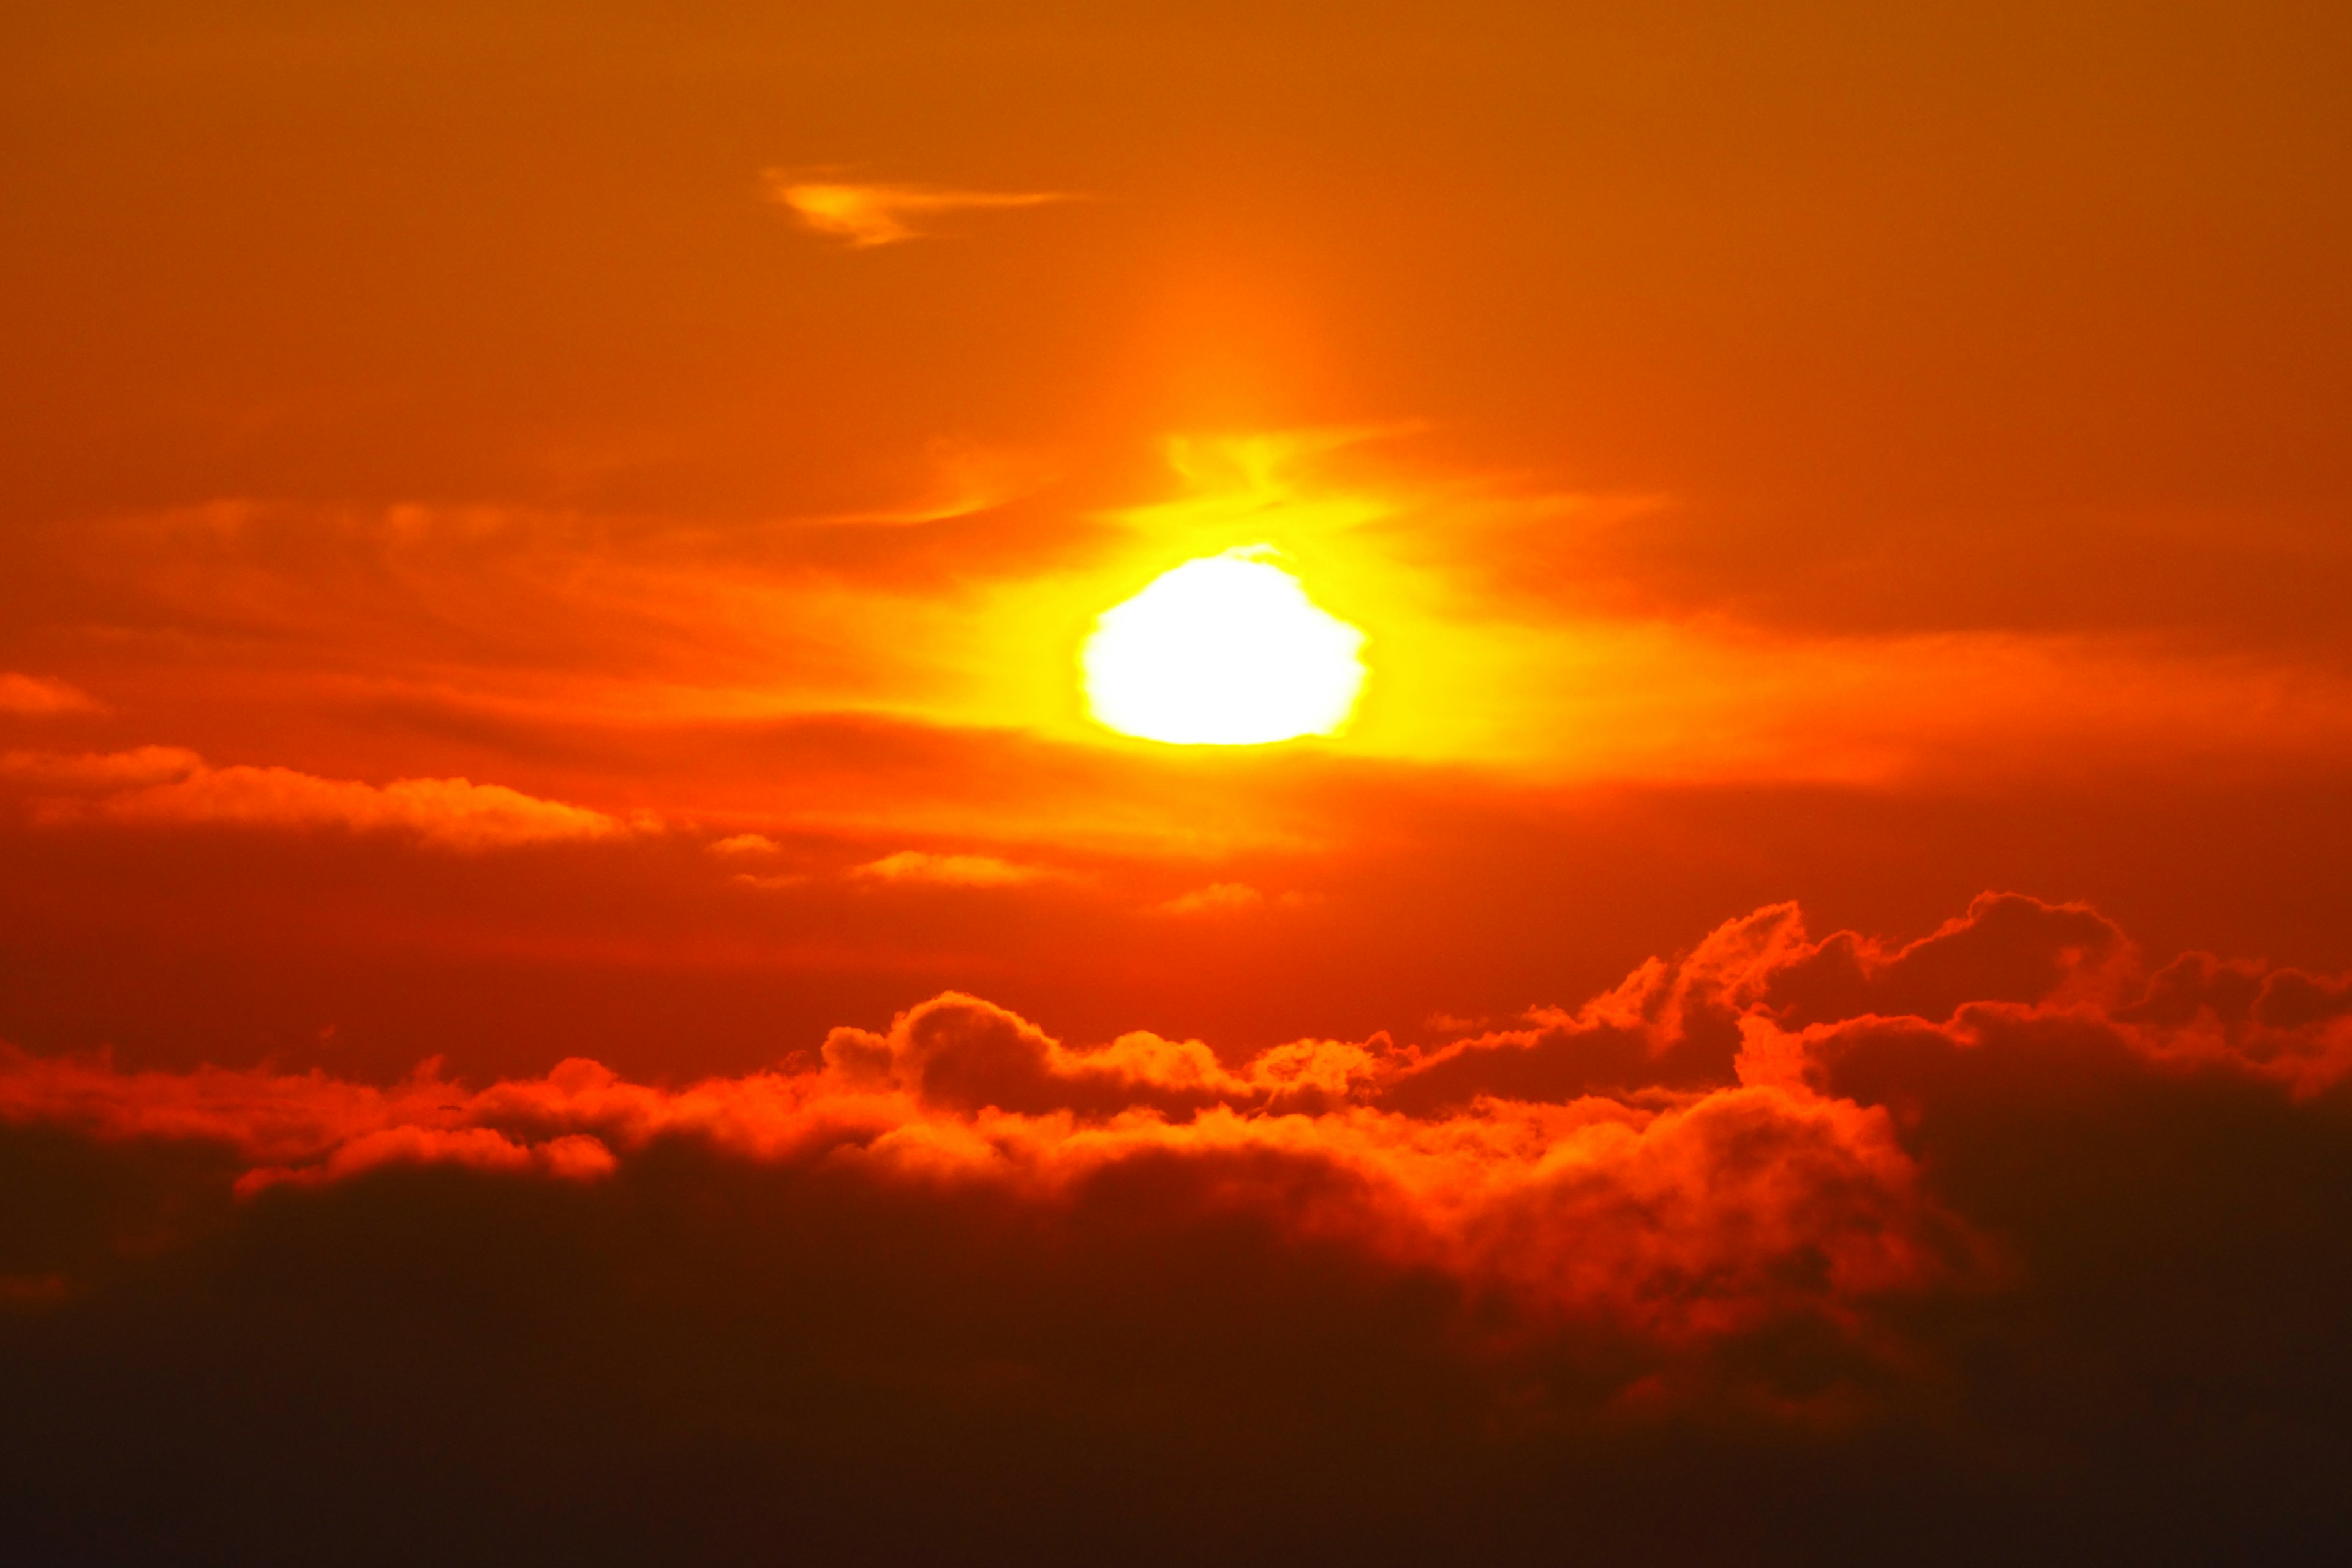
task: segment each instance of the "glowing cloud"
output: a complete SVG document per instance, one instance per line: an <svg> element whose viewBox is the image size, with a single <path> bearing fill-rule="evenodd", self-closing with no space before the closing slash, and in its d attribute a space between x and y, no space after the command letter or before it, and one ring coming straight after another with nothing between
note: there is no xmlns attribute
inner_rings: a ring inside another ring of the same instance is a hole
<svg viewBox="0 0 2352 1568"><path fill-rule="evenodd" d="M912 184L862 184L802 180L786 172L771 170L766 175L772 199L791 209L807 228L847 241L852 247L867 248L923 237L916 219L953 211L1029 207L1075 199L1065 193L968 191Z"/></svg>
<svg viewBox="0 0 2352 1568"><path fill-rule="evenodd" d="M1364 634L1315 605L1297 579L1269 560L1267 546L1249 546L1187 563L1163 574L1135 597L1102 614L1082 656L1090 710L1102 723L1125 733L1173 743L1255 744L1339 731L1352 712L1366 672L1360 656Z"/></svg>
<svg viewBox="0 0 2352 1568"><path fill-rule="evenodd" d="M773 840L761 834L747 832L718 840L706 847L710 853L725 858L756 858L775 855L780 847Z"/></svg>
<svg viewBox="0 0 2352 1568"><path fill-rule="evenodd" d="M149 746L121 752L76 754L19 752L0 755L0 784L29 792L50 821L85 815L76 797L87 797L87 810L121 820L289 829L338 828L354 832L401 832L438 848L471 851L538 844L607 839L658 826L655 818L641 815L626 822L588 807L540 798L501 785L473 783L466 778L403 779L380 786L359 781L328 779L278 766L209 767L197 753L181 748Z"/></svg>
<svg viewBox="0 0 2352 1568"><path fill-rule="evenodd" d="M1046 870L983 855L930 853L911 850L898 852L856 868L857 876L887 882L965 887L1000 887L1019 885L1044 879L1053 875Z"/></svg>
<svg viewBox="0 0 2352 1568"><path fill-rule="evenodd" d="M1157 912L1177 915L1232 913L1255 910L1263 906L1265 900L1258 889L1244 883L1218 882L1182 893L1153 907Z"/></svg>

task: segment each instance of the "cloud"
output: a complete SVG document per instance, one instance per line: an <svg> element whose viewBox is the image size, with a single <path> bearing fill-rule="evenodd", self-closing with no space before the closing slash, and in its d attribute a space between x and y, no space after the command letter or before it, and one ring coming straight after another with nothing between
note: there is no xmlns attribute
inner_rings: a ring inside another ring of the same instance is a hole
<svg viewBox="0 0 2352 1568"><path fill-rule="evenodd" d="M1791 905L1755 910L1581 1005L1425 1054L1387 1042L1306 1040L1244 1056L1143 1033L1079 1047L977 996L942 994L876 1028L835 1028L817 1060L681 1085L635 1081L586 1058L471 1088L426 1067L390 1086L260 1068L130 1071L108 1058L0 1054L0 1174L38 1222L0 1231L0 1436L39 1461L48 1518L94 1518L149 1470L306 1498L320 1485L413 1496L402 1454L436 1474L472 1453L470 1497L565 1520L637 1476L615 1531L709 1529L867 1546L885 1498L921 1497L906 1544L866 1558L921 1561L951 1516L990 1558L1092 1560L1140 1518L1191 1561L1231 1531L1287 1562L1307 1539L1430 1561L1470 1529L1494 1561L1548 1561L1565 1534L1622 1544L1608 1560L1719 1563L1765 1540L1806 1542L1809 1561L1876 1560L1925 1527L1966 1562L2057 1515L2104 1541L2298 1543L2339 1513L2352 1286L2352 979L2197 953L2147 973L2115 926L2089 908L1991 895L1919 942L1810 935ZM301 1399L347 1414L314 1444L282 1440ZM1099 1534L1068 1547L1073 1497L1107 1500ZM1219 1509L1156 1512L1136 1479ZM572 1556L642 1556L583 1535ZM1694 1488L1709 1506L1659 1533Z"/></svg>
<svg viewBox="0 0 2352 1568"><path fill-rule="evenodd" d="M651 826L649 819L625 821L592 809L536 797L501 785L475 784L464 778L400 780L380 786L358 781L328 779L282 767L238 765L215 769L184 748L148 747L111 753L10 752L0 758L0 779L28 791L50 818L94 816L110 820L402 833L437 847L465 851L619 837Z"/></svg>
<svg viewBox="0 0 2352 1568"><path fill-rule="evenodd" d="M1786 1297L1771 1259L1811 1247L1832 1263L1809 1289L1833 1296L1947 1281L1975 1255L1963 1220L1934 1201L1901 1131L1955 1058L2033 1070L2013 1042L2059 1037L2150 1080L2215 1072L2296 1103L2335 1088L2352 1069L2352 982L2194 956L2146 978L2109 961L2129 945L2095 910L1990 894L1927 939L1895 947L1846 931L1811 942L1794 906L1773 906L1726 924L1675 961L1653 961L1585 1006L1425 1054L1388 1041L1298 1040L1229 1064L1207 1045L1135 1031L1092 1048L1068 1046L1013 1012L970 994L945 994L898 1016L886 1031L837 1026L808 1068L711 1079L677 1090L629 1082L585 1058L475 1091L439 1079L432 1062L389 1089L260 1069L122 1073L106 1058L0 1057L0 1116L78 1126L103 1138L204 1138L229 1144L268 1180L333 1178L394 1158L505 1169L608 1170L596 1159L537 1153L562 1138L591 1138L624 1157L684 1134L763 1160L832 1159L853 1148L869 1168L1052 1194L1122 1166L1202 1157L1345 1173L1347 1194L1281 1217L1496 1289L1676 1324L1747 1322ZM1654 1300L1643 1271L1700 1268L1725 1275L1704 1303ZM1924 1079L1884 1076L1896 1059L1943 1062Z"/></svg>
<svg viewBox="0 0 2352 1568"><path fill-rule="evenodd" d="M782 852L781 845L762 834L746 832L714 841L707 846L708 852L731 861L758 863L769 860ZM743 886L768 891L805 885L814 879L807 872L733 872L730 880Z"/></svg>
<svg viewBox="0 0 2352 1568"><path fill-rule="evenodd" d="M1266 908L1295 911L1313 907L1322 901L1320 895L1289 889L1269 897L1249 884L1218 882L1187 891L1150 907L1150 912L1181 917L1234 915Z"/></svg>
<svg viewBox="0 0 2352 1568"><path fill-rule="evenodd" d="M1244 1111L1318 1111L1353 1100L1376 1074L1379 1065L1366 1047L1337 1042L1300 1042L1268 1050L1229 1071L1209 1047L1197 1041L1171 1041L1146 1031L1130 1032L1093 1051L1073 1050L1016 1016L978 998L950 993L901 1014L885 1035L844 1026L831 1031L822 1053L828 1070L845 1084L907 1094L921 1104L963 1112L988 1107L1026 1114L1074 1113L1102 1119L1141 1109L1183 1118L1213 1108Z"/></svg>
<svg viewBox="0 0 2352 1568"><path fill-rule="evenodd" d="M1187 891L1153 907L1159 912L1181 916L1241 912L1261 907L1265 901L1264 896L1255 888L1245 884L1219 882Z"/></svg>
<svg viewBox="0 0 2352 1568"><path fill-rule="evenodd" d="M1985 895L1974 901L1969 911L1920 940L1895 949L1853 932L1840 932L1777 964L1762 994L1775 1018L1786 1026L1874 1015L1907 1015L1942 1020L1968 1003L1992 1001L2039 1004L2063 998L2113 999L2135 954L2119 928L2083 906L2052 906L2021 895Z"/></svg>
<svg viewBox="0 0 2352 1568"><path fill-rule="evenodd" d="M39 717L65 713L102 711L104 707L90 696L63 680L0 670L0 712Z"/></svg>
<svg viewBox="0 0 2352 1568"><path fill-rule="evenodd" d="M709 852L725 858L755 858L772 856L779 852L780 847L774 840L757 833L744 833L716 840L708 846Z"/></svg>
<svg viewBox="0 0 2352 1568"><path fill-rule="evenodd" d="M184 748L150 745L120 752L71 753L21 751L0 754L0 780L34 791L79 795L122 791L183 782L205 771L201 756Z"/></svg>
<svg viewBox="0 0 2352 1568"><path fill-rule="evenodd" d="M1927 938L1895 947L1847 931L1811 942L1795 904L1772 905L1722 925L1684 955L1647 963L1618 987L1575 1010L1539 1009L1529 1016L1533 1027L1489 1033L1415 1057L1395 1079L1391 1093L1399 1103L1423 1108L1462 1103L1481 1095L1551 1099L1643 1089L1703 1089L1738 1081L1741 1057L1759 1022L1788 1030L1868 1016L1914 1016L1942 1023L1968 1005L2116 1005L2133 981L2134 949L2116 927L2086 906L2049 904L2016 894L1987 894Z"/></svg>
<svg viewBox="0 0 2352 1568"><path fill-rule="evenodd" d="M937 854L911 850L896 853L856 868L856 876L886 882L973 888L1019 886L1055 878L1060 874L1046 868L1024 865L988 856L970 854Z"/></svg>
<svg viewBox="0 0 2352 1568"><path fill-rule="evenodd" d="M101 1059L0 1058L0 1120L77 1126L102 1138L197 1138L229 1143L247 1163L236 1191L346 1180L391 1163L587 1179L681 1135L796 1168L848 1162L875 1180L973 1184L1044 1205L1163 1168L1205 1172L1233 1204L1305 1245L1319 1237L1396 1268L1437 1269L1517 1316L1599 1315L1622 1332L1665 1339L1738 1331L1780 1314L1822 1310L1839 1295L1922 1288L1950 1269L1951 1221L1914 1192L1915 1175L1882 1112L1768 1089L1738 1089L1673 1109L1519 1106L1424 1122L1345 1105L1371 1088L1361 1047L1309 1043L1269 1053L1235 1076L1202 1045L1133 1034L1093 1052L1071 1051L1003 1008L953 994L914 1008L884 1035L835 1030L820 1072L713 1079L676 1092L625 1081L588 1060L467 1093L423 1070L392 1090L265 1071L122 1074ZM1829 1258L1824 1273L1792 1280L1784 1261L1797 1252ZM1666 1283L1695 1271L1717 1282L1703 1298L1683 1298Z"/></svg>
<svg viewBox="0 0 2352 1568"><path fill-rule="evenodd" d="M852 247L867 248L922 237L927 232L919 220L951 212L1030 207L1077 199L1068 193L972 191L917 184L850 183L803 179L786 171L770 170L765 175L771 199L791 209L805 226L815 232L845 240Z"/></svg>

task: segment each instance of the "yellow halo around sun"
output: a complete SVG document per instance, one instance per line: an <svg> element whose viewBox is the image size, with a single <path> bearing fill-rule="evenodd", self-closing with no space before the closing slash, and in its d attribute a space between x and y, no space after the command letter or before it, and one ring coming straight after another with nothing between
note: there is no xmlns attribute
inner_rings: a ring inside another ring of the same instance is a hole
<svg viewBox="0 0 2352 1568"><path fill-rule="evenodd" d="M1274 552L1261 544L1190 561L1162 574L1136 596L1100 614L1081 655L1085 684L1092 715L1108 727L1133 736L1172 743L1247 745L1337 732L1351 715L1365 676L1362 632L1315 605L1297 578L1267 558Z"/></svg>

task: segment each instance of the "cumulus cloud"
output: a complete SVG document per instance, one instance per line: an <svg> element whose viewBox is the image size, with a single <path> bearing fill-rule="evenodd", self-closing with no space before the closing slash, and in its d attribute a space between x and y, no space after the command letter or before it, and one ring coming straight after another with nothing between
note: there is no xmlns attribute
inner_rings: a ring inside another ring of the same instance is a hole
<svg viewBox="0 0 2352 1568"><path fill-rule="evenodd" d="M908 1012L886 1034L835 1030L819 1072L712 1080L676 1091L625 1081L589 1060L467 1093L424 1073L389 1090L268 1071L121 1074L100 1061L0 1058L0 1119L77 1125L102 1137L207 1138L233 1145L247 1162L238 1192L349 1178L394 1162L583 1179L610 1175L620 1159L685 1135L768 1162L802 1165L853 1160L875 1179L977 1184L1041 1204L1173 1166L1212 1171L1229 1202L1304 1241L1342 1245L1394 1268L1435 1269L1523 1314L1600 1316L1622 1331L1671 1338L1747 1330L1773 1316L1822 1310L1843 1295L1923 1289L1948 1273L1967 1249L1958 1224L1925 1199L1882 1111L1750 1087L1667 1108L1522 1105L1424 1121L1376 1110L1378 1063L1363 1047L1321 1042L1283 1047L1228 1073L1203 1045L1132 1034L1095 1051L1073 1051L1003 1008L951 994ZM1703 1297L1685 1298L1670 1281L1696 1275L1715 1281ZM1798 1255L1827 1261L1800 1279L1788 1268Z"/></svg>
<svg viewBox="0 0 2352 1568"><path fill-rule="evenodd" d="M1297 1042L1262 1053L1239 1068L1228 1070L1201 1041L1170 1041L1147 1031L1130 1033L1091 1051L1064 1046L1022 1018L978 998L949 993L900 1015L886 1034L843 1026L831 1032L822 1052L829 1072L846 1084L902 1093L926 1107L959 1111L992 1109L1031 1115L1067 1111L1102 1119L1137 1109L1181 1117L1214 1108L1252 1112L1324 1110L1348 1101L1373 1079L1379 1065L1368 1047L1335 1042Z"/></svg>
<svg viewBox="0 0 2352 1568"><path fill-rule="evenodd" d="M856 183L802 178L787 171L770 170L765 176L771 199L790 209L805 227L865 249L924 237L923 220L951 212L1031 207L1076 199L1068 193L972 191L919 184Z"/></svg>
<svg viewBox="0 0 2352 1568"><path fill-rule="evenodd" d="M623 820L593 809L536 797L501 785L475 784L464 778L397 780L381 786L359 781L328 779L282 767L241 765L215 768L184 749L152 746L110 753L10 752L0 758L0 780L28 795L48 817L401 833L438 847L465 851L612 838L654 826L649 820Z"/></svg>
<svg viewBox="0 0 2352 1568"><path fill-rule="evenodd" d="M388 1087L261 1068L138 1072L101 1057L0 1056L0 1170L50 1218L0 1236L1 1353L17 1390L0 1423L53 1409L152 1409L109 1381L119 1363L153 1385L156 1344L202 1358L205 1409L261 1379L235 1473L280 1467L287 1392L398 1363L362 1410L435 1409L425 1432L468 1431L509 1408L562 1412L541 1441L584 1442L516 1495L593 1507L577 1479L632 1472L648 1432L693 1431L692 1476L721 1452L751 1476L820 1476L784 1502L797 1530L870 1529L878 1495L973 1493L1010 1531L1065 1517L1070 1474L1154 1475L1180 1497L1238 1497L1250 1531L1429 1531L1409 1560L1441 1558L1469 1519L1546 1562L1566 1531L1622 1531L1612 1560L1709 1563L1737 1558L1773 1520L1817 1542L1854 1495L1888 1500L1886 1529L1839 1560L1882 1561L1927 1521L1966 1561L2049 1515L2054 1484L2095 1531L2279 1544L2336 1515L2352 1354L2337 1348L2352 1294L2352 979L2197 953L2149 971L2095 910L1991 895L1917 942L1811 934L1790 905L1744 915L1586 1004L1426 1052L1372 1039L1301 1041L1245 1056L1143 1033L1078 1046L977 996L942 994L876 1028L836 1027L814 1060L681 1085L634 1081L586 1058L474 1089L425 1068ZM91 1508L113 1500L149 1422L92 1448ZM1657 1551L1660 1510L1698 1486L1707 1519ZM739 1528L768 1481L692 1505ZM1053 1475L1032 1514L1007 1478Z"/></svg>
<svg viewBox="0 0 2352 1568"><path fill-rule="evenodd" d="M1059 874L1049 869L977 854L940 854L911 850L898 852L856 868L856 877L882 882L976 888L1017 886L1053 879Z"/></svg>
<svg viewBox="0 0 2352 1568"><path fill-rule="evenodd" d="M1298 1040L1229 1064L1206 1044L1136 1031L1094 1047L1074 1047L985 999L949 993L900 1014L887 1029L835 1028L813 1066L668 1089L628 1082L591 1060L468 1091L423 1070L389 1089L267 1070L120 1073L106 1058L0 1058L0 1117L74 1125L104 1138L207 1138L238 1150L252 1184L347 1176L392 1160L586 1176L678 1135L767 1161L834 1160L854 1150L866 1168L1053 1194L1126 1169L1201 1159L1311 1172L1338 1184L1302 1210L1276 1195L1266 1216L1527 1301L1602 1310L1678 1335L1751 1325L1802 1296L1832 1317L1871 1292L1921 1289L1994 1272L1966 1216L1938 1199L1903 1133L1953 1058L1989 1063L2023 1039L2063 1037L2145 1077L2219 1072L2295 1101L2335 1088L2352 1066L2352 982L2194 956L2144 977L2121 962L2130 944L2093 910L1990 894L1930 936L1898 946L1844 932L1811 941L1794 906L1774 906L1725 924L1683 956L1649 963L1585 1006L1426 1052L1388 1041ZM1664 1282L1709 1279L1700 1300ZM1943 1064L1921 1079L1887 1062ZM1800 1289L1786 1269L1811 1258Z"/></svg>
<svg viewBox="0 0 2352 1568"><path fill-rule="evenodd" d="M2134 951L2120 931L2093 910L2010 894L1985 894L1966 912L1917 942L1894 945L1846 931L1812 942L1795 904L1772 905L1720 926L1684 955L1648 961L1618 987L1574 1010L1538 1009L1524 1028L1490 1032L1412 1058L1391 1090L1401 1102L1421 1107L1462 1103L1482 1094L1546 1099L1642 1089L1703 1089L1737 1081L1740 1056L1757 1022L1790 1029L1873 1016L1915 1016L1941 1023L1968 1004L2117 1005L2134 983Z"/></svg>
<svg viewBox="0 0 2352 1568"><path fill-rule="evenodd" d="M37 716L102 710L102 705L88 694L62 680L0 670L0 713Z"/></svg>

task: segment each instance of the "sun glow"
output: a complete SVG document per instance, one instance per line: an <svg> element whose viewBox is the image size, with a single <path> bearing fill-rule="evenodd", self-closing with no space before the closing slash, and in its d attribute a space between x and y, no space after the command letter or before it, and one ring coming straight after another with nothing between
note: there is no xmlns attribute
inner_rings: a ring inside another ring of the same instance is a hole
<svg viewBox="0 0 2352 1568"><path fill-rule="evenodd" d="M1296 577L1268 559L1273 551L1260 544L1188 562L1161 575L1138 595L1101 614L1081 656L1092 715L1109 728L1138 737L1173 743L1244 745L1339 731L1351 715L1365 676L1362 632L1316 606Z"/></svg>

